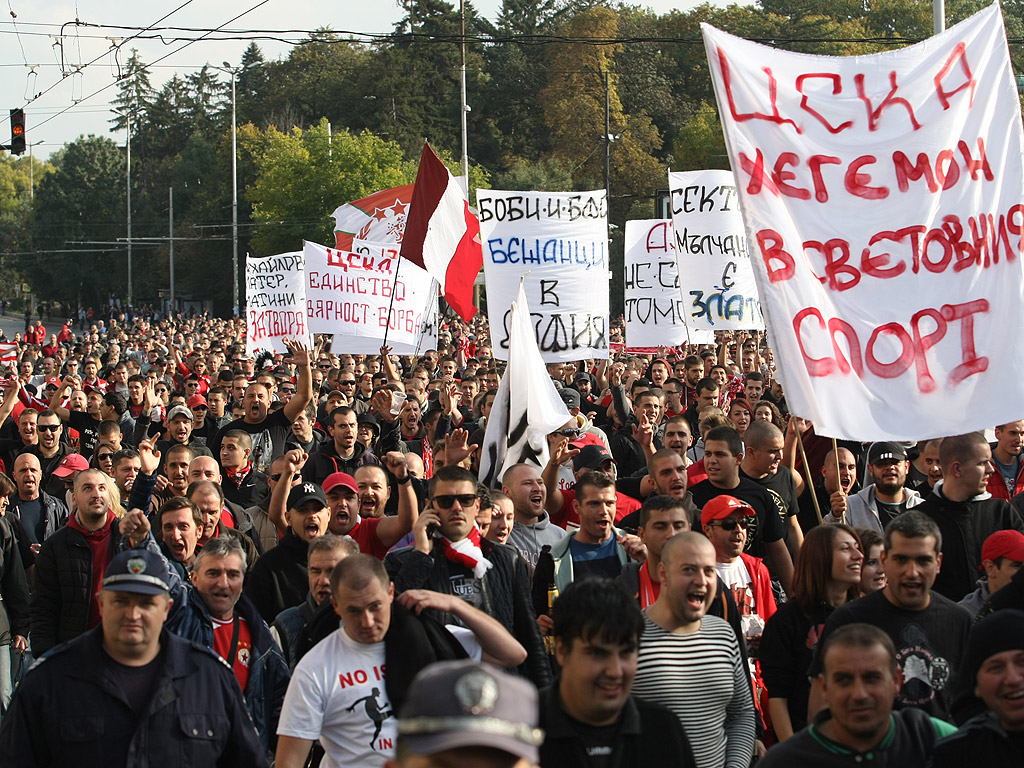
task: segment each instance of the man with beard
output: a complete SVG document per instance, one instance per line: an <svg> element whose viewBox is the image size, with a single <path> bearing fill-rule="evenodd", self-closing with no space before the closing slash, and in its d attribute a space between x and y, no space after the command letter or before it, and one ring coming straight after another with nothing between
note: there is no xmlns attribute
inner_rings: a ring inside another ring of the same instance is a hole
<svg viewBox="0 0 1024 768"><path fill-rule="evenodd" d="M373 465L365 465L356 470L354 476L358 489L359 507L359 515L363 518L381 518L385 516L385 511L390 495L390 491L387 474L381 467Z"/></svg>
<svg viewBox="0 0 1024 768"><path fill-rule="evenodd" d="M59 465L63 458L73 451L61 439L63 428L60 418L53 410L44 410L35 418L35 429L38 439L36 444L26 449L24 453L31 453L38 458L42 475L41 484L46 487L53 472Z"/></svg>
<svg viewBox="0 0 1024 768"><path fill-rule="evenodd" d="M194 414L188 407L179 405L168 409L164 422L164 433L162 439L157 442L157 449L165 459L169 449L176 445L183 445L191 447L194 455L210 456L212 455L208 448L194 438L193 433Z"/></svg>
<svg viewBox="0 0 1024 768"><path fill-rule="evenodd" d="M890 520L909 509L919 506L924 500L917 492L904 487L909 467L908 457L903 447L896 442L879 442L871 445L868 454L868 472L874 482L863 490L847 498L847 507L844 520L830 512L825 518L826 523L844 522L850 526L872 529L881 533Z"/></svg>
<svg viewBox="0 0 1024 768"><path fill-rule="evenodd" d="M1010 529L1024 532L1024 518L1003 498L992 498L986 488L993 470L991 449L980 432L944 438L939 449L944 478L917 509L936 523L946 544L942 569L935 581L934 590L957 602L973 590L982 565L981 548L988 536L997 531Z"/></svg>
<svg viewBox="0 0 1024 768"><path fill-rule="evenodd" d="M663 448L652 455L648 460L647 466L648 472L645 478L645 486L651 486L651 495L663 495L675 499L687 512L690 521L688 529L699 528L700 512L687 488L688 479L687 472L683 457L676 451L670 448ZM619 521L619 525L623 530L636 531L640 525L640 511L636 511Z"/></svg>
<svg viewBox="0 0 1024 768"><path fill-rule="evenodd" d="M700 768L746 768L755 753L755 713L747 670L743 665L735 634L726 621L706 614L716 591L715 549L705 537L695 532L684 532L668 540L663 547L659 570L660 592L656 601L646 610L633 694L639 698L664 704L677 715L693 748L696 765Z"/></svg>
<svg viewBox="0 0 1024 768"><path fill-rule="evenodd" d="M477 510L480 503L474 476L467 470L454 465L440 468L431 479L429 488L431 506L420 514L413 528L414 544L389 554L384 562L398 594L411 589L425 589L451 593L497 619L529 652L521 671L539 687L550 682L550 670L533 608L530 603L530 584L525 565L512 548L483 539L475 523ZM444 616L444 624L457 623L454 616ZM438 532L432 536L428 533L432 526Z"/></svg>
<svg viewBox="0 0 1024 768"><path fill-rule="evenodd" d="M943 537L937 525L927 516L915 509L897 516L885 527L882 560L888 583L884 588L838 607L827 619L809 673L813 677L823 673L822 660L827 638L840 627L854 623L869 623L881 629L892 639L903 677L895 700L901 708L919 708L933 716L950 721L956 676L959 671L972 620L968 612L932 589L943 561ZM807 716L811 722L824 704L819 687L812 687Z"/></svg>
<svg viewBox="0 0 1024 768"><path fill-rule="evenodd" d="M56 532L67 521L68 511L63 501L44 492L41 487L41 472L38 458L32 454L25 453L17 457L14 464L13 478L17 488L17 493L10 495L8 513L20 521L33 551L38 552L42 543Z"/></svg>

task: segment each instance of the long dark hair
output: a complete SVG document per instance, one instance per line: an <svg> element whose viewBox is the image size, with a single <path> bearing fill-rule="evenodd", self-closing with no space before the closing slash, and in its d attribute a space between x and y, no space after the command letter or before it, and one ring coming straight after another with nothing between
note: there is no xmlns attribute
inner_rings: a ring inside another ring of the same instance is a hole
<svg viewBox="0 0 1024 768"><path fill-rule="evenodd" d="M794 568L793 593L792 597L806 614L810 614L817 606L828 602L828 583L831 577L835 544L839 532L846 532L854 539L857 547L863 552L863 547L859 536L855 529L845 524L818 525L808 532L797 556ZM847 602L861 596L860 583L851 586L847 593Z"/></svg>

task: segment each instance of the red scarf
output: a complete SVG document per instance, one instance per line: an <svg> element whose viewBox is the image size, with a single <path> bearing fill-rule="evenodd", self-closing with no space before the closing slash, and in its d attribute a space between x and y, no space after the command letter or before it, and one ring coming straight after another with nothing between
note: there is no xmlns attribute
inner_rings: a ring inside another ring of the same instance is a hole
<svg viewBox="0 0 1024 768"><path fill-rule="evenodd" d="M240 470L233 470L230 468L225 468L225 473L230 480L238 487L239 487L248 474L252 471L252 462L250 461Z"/></svg>
<svg viewBox="0 0 1024 768"><path fill-rule="evenodd" d="M431 479L433 472L433 449L425 436L421 441L422 457L424 465L424 479Z"/></svg>
<svg viewBox="0 0 1024 768"><path fill-rule="evenodd" d="M91 580L90 593L92 597L89 607L88 627L92 628L98 625L100 621L98 594L105 570L113 555L111 551L110 542L112 531L112 524L116 517L112 511L108 511L107 517L102 527L94 531L87 530L79 521L76 514L72 514L68 519L67 526L80 532L85 538L91 552Z"/></svg>
<svg viewBox="0 0 1024 768"><path fill-rule="evenodd" d="M660 593L660 582L656 582L652 580L649 573L648 563L646 560L640 567L638 575L639 577L639 596L641 609L645 609L656 601Z"/></svg>
<svg viewBox="0 0 1024 768"><path fill-rule="evenodd" d="M453 544L450 540L442 536L443 550L446 559L454 563L460 564L472 570L476 578L482 578L492 566L491 562L484 557L481 548L481 535L479 530L474 526L467 537Z"/></svg>

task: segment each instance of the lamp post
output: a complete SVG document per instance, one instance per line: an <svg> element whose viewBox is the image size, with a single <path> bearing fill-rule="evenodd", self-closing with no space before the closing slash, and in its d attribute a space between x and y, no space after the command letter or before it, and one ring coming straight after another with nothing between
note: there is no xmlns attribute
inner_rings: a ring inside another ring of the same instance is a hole
<svg viewBox="0 0 1024 768"><path fill-rule="evenodd" d="M233 315L239 315L238 253L238 204L237 181L237 137L236 114L236 75L244 69L242 66L232 67L226 60L219 69L230 74L231 78L231 93L232 115L231 122L232 144L232 289Z"/></svg>

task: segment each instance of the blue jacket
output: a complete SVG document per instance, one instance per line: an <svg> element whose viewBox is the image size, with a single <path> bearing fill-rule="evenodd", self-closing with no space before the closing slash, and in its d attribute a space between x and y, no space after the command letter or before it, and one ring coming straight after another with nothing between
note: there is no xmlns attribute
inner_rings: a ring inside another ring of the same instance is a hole
<svg viewBox="0 0 1024 768"><path fill-rule="evenodd" d="M247 686L243 694L246 707L259 735L264 750L271 751L276 747L276 731L284 697L290 677L288 665L262 619L251 602L245 595L241 595L235 608L236 614L247 621L251 635L252 647ZM210 649L214 646L214 631L211 617L200 592L179 582L177 590L171 590L176 602L165 625L171 632ZM187 590L187 597L182 597Z"/></svg>

